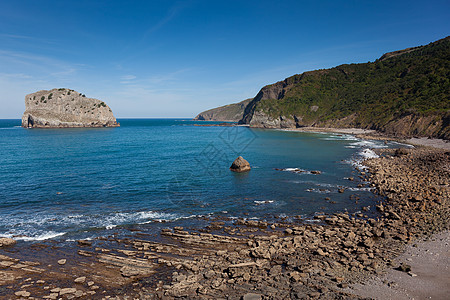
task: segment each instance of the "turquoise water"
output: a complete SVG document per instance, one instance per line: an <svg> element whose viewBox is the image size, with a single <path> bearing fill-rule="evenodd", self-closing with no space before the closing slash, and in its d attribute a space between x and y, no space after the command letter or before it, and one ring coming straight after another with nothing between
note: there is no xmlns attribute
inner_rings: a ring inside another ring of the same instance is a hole
<svg viewBox="0 0 450 300"><path fill-rule="evenodd" d="M18 239L29 240L89 238L132 226L151 232L157 227L170 226L181 222L194 224L199 216L220 216L268 219L278 216L295 216L312 217L316 212L359 211L362 206L373 205L374 196L368 187L358 188L359 181L350 181L345 178L358 176L355 166L362 157L373 154L365 148L395 146L375 141L361 141L349 135L303 133L235 127L210 127L193 125L206 123L175 119L122 119L120 128L63 129L22 129L19 120L0 120L0 236L14 236ZM240 174L231 172L228 168L239 154L252 164L251 172ZM351 195L358 195L362 198L356 204ZM311 169L322 171L320 175L310 174ZM346 193L338 193L339 187L347 187ZM300 173L293 172L296 167L305 171Z"/></svg>

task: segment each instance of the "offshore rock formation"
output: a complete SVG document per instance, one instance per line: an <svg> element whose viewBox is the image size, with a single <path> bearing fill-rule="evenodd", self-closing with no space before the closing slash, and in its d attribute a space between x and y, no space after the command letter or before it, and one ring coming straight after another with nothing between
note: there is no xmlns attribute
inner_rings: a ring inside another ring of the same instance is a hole
<svg viewBox="0 0 450 300"><path fill-rule="evenodd" d="M240 124L247 124L253 127L273 128L321 127L374 129L393 136L402 137L417 136L450 139L450 82L448 78L450 67L450 36L427 45L387 53L374 62L338 66L334 68L307 72L289 77L282 81L263 87L246 108Z"/></svg>
<svg viewBox="0 0 450 300"><path fill-rule="evenodd" d="M242 101L238 103L235 103L227 105L212 109L202 112L195 117L194 120L217 121L224 121L237 122L241 120L243 116L245 108L252 99L251 98Z"/></svg>
<svg viewBox="0 0 450 300"><path fill-rule="evenodd" d="M22 127L29 128L55 128L78 127L115 127L120 126L117 122L110 108L102 101L97 99L89 98L82 94L70 89L60 88L61 89L43 90L25 96L25 111L22 118Z"/></svg>
<svg viewBox="0 0 450 300"><path fill-rule="evenodd" d="M249 164L247 160L246 160L241 156L239 156L239 157L235 159L230 168L231 171L238 172L246 172L251 170L250 164Z"/></svg>

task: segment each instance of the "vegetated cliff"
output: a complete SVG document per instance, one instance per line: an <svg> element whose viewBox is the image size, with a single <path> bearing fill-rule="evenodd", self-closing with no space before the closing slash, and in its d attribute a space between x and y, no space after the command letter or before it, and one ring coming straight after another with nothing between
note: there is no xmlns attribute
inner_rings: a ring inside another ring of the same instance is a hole
<svg viewBox="0 0 450 300"><path fill-rule="evenodd" d="M244 110L247 105L252 99L252 98L236 103L227 105L212 109L202 112L193 119L195 120L218 121L223 121L238 122L243 118Z"/></svg>
<svg viewBox="0 0 450 300"><path fill-rule="evenodd" d="M60 89L44 90L33 93L25 96L25 105L26 109L22 118L22 126L26 128L51 128L74 127L115 127L119 126L110 108L101 100L85 97L85 95L69 89L61 88Z"/></svg>
<svg viewBox="0 0 450 300"><path fill-rule="evenodd" d="M352 127L374 129L396 136L420 136L450 139L450 36L430 44L384 54L381 58L374 62L342 65L329 69L312 71L292 76L274 84L263 87L253 100L247 105L241 123L256 127L273 128L283 128L308 126L327 127Z"/></svg>

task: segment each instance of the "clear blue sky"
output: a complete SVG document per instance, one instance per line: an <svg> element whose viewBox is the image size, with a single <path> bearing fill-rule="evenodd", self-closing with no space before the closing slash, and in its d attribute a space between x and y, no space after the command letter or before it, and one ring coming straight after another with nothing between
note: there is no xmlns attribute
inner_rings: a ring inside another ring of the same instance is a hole
<svg viewBox="0 0 450 300"><path fill-rule="evenodd" d="M65 87L108 102L117 117L192 117L203 110L253 97L262 86L308 70L327 68L346 63L373 61L386 52L429 43L450 34L450 1L393 1L300 1L245 1L223 0L162 1L64 0L1 0L0 5L0 118L20 118L24 110L24 95L38 90Z"/></svg>

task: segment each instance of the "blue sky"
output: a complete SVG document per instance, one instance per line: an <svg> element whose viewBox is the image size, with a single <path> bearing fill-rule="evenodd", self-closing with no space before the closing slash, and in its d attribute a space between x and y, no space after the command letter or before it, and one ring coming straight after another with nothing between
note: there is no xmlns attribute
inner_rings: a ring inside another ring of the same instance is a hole
<svg viewBox="0 0 450 300"><path fill-rule="evenodd" d="M20 118L24 110L24 95L38 90L65 87L107 102L117 117L192 117L204 110L255 96L261 87L305 71L332 67L340 64L373 61L386 52L429 43L450 34L450 1L299 1L225 1L203 0L181 1L145 1L81 0L73 1L27 0L1 0L0 5L0 118Z"/></svg>

